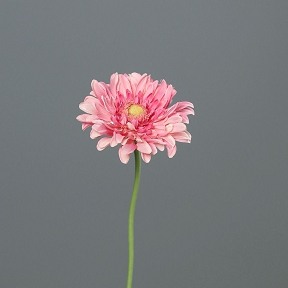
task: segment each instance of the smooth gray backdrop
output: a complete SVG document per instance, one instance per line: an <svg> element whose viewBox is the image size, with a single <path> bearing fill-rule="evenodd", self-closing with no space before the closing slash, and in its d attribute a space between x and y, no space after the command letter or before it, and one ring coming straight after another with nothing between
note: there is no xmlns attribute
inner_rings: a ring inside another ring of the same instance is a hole
<svg viewBox="0 0 288 288"><path fill-rule="evenodd" d="M155 79L164 79L178 90L173 102L189 100L195 104L195 113L187 127L192 134L192 144L179 144L176 156L170 160L165 152L159 152L148 165L143 162L142 177L136 210L134 287L197 288L288 288L288 129L288 1L248 0L237 1L225 0L165 1L161 0L79 1L2 0L0 6L0 56L1 72L0 95L1 162L0 185L0 288L80 288L126 287L127 257L127 218L133 179L134 158L126 166L118 159L118 148L108 148L101 153L95 149L97 141L89 139L89 131L81 132L81 124L74 119L81 113L78 106L89 93L91 79L108 82L112 73L148 73Z"/></svg>

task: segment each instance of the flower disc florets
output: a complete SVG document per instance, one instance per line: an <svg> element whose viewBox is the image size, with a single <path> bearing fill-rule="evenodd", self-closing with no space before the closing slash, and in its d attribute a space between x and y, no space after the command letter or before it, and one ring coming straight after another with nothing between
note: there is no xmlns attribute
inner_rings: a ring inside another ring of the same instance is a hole
<svg viewBox="0 0 288 288"><path fill-rule="evenodd" d="M125 108L123 112L126 114L127 118L129 121L135 119L142 119L146 116L147 112L145 108L145 107L141 106L143 105L133 104L129 103L126 108Z"/></svg>
<svg viewBox="0 0 288 288"><path fill-rule="evenodd" d="M116 73L111 76L110 84L107 84L93 80L91 84L92 90L90 93L78 107L87 114L78 115L77 119L82 123L82 129L92 126L90 137L94 139L101 136L106 136L98 141L97 148L100 151L109 146L113 147L120 143L119 154L119 158L123 163L127 163L132 152L136 149L140 152L143 160L147 163L151 160L151 155L157 154L157 149L163 151L166 146L168 153L168 157L171 158L176 154L176 141L190 143L191 139L191 135L187 130L185 124L189 123L188 114L194 115L193 104L189 102L179 102L168 108L176 91L172 85L167 85L164 79L160 82L154 81L146 74L141 75L137 73L128 74L120 74Z"/></svg>

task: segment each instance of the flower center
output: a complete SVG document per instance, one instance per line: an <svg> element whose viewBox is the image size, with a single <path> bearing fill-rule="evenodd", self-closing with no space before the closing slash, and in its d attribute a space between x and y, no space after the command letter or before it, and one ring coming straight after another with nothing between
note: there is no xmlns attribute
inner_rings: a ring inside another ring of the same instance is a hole
<svg viewBox="0 0 288 288"><path fill-rule="evenodd" d="M146 113L146 109L141 105L133 104L129 106L127 110L128 110L128 115L133 118L138 118L143 117Z"/></svg>

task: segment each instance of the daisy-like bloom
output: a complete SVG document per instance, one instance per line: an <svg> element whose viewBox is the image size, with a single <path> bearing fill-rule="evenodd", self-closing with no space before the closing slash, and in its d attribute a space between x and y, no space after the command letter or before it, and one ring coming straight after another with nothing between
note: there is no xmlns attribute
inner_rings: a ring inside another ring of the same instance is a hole
<svg viewBox="0 0 288 288"><path fill-rule="evenodd" d="M78 115L77 120L82 122L82 131L91 126L90 138L94 139L105 136L98 141L97 148L100 152L109 145L113 147L120 143L119 154L120 161L126 164L129 161L130 155L136 148L139 151L144 162L148 163L153 155L157 153L157 148L162 152L166 146L168 153L168 157L171 158L176 154L176 141L190 143L191 141L191 135L187 130L185 124L189 123L188 114L194 115L193 104L189 102L179 102L168 108L176 92L172 85L168 85L165 80L159 81L154 81L149 75L134 73L128 75L115 73L110 77L110 84L107 84L93 80L91 84L92 88L90 95L85 98L84 102L80 103L79 108L87 114Z"/></svg>

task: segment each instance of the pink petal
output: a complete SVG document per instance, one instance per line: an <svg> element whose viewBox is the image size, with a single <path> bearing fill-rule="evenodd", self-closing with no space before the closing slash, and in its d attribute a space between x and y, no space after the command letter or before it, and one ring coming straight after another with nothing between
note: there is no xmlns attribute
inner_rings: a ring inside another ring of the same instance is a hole
<svg viewBox="0 0 288 288"><path fill-rule="evenodd" d="M172 137L174 136L168 135L164 137L161 137L168 142L167 143L171 145L172 146L176 145L175 144L175 139Z"/></svg>
<svg viewBox="0 0 288 288"><path fill-rule="evenodd" d="M100 136L102 135L102 134L95 130L91 129L90 133L90 137L91 139L95 139Z"/></svg>
<svg viewBox="0 0 288 288"><path fill-rule="evenodd" d="M122 147L120 147L118 151L119 158L120 160L123 164L127 164L130 158L130 154L123 154Z"/></svg>
<svg viewBox="0 0 288 288"><path fill-rule="evenodd" d="M97 98L101 98L101 96L107 95L105 88L104 89L103 85L96 80L92 80L91 85L92 89L94 93Z"/></svg>
<svg viewBox="0 0 288 288"><path fill-rule="evenodd" d="M174 123L176 124L172 124L166 125L166 128L167 132L171 133L182 132L186 130L186 125L183 123Z"/></svg>
<svg viewBox="0 0 288 288"><path fill-rule="evenodd" d="M117 93L116 87L117 89L118 80L119 78L118 73L115 73L111 75L110 80L110 88L109 86L112 95L115 97L116 97Z"/></svg>
<svg viewBox="0 0 288 288"><path fill-rule="evenodd" d="M110 146L113 147L114 147L120 143L121 143L122 139L123 141L124 136L115 132L114 131Z"/></svg>
<svg viewBox="0 0 288 288"><path fill-rule="evenodd" d="M160 151L164 151L165 147L164 145L160 144L155 144L155 145Z"/></svg>
<svg viewBox="0 0 288 288"><path fill-rule="evenodd" d="M90 114L95 114L97 110L96 109L96 100L97 100L96 98L91 96L87 96L84 100L85 101L79 104L79 108L83 111Z"/></svg>
<svg viewBox="0 0 288 288"><path fill-rule="evenodd" d="M175 123L179 123L182 122L182 117L180 115L176 114L172 116L170 116L165 120L165 124Z"/></svg>
<svg viewBox="0 0 288 288"><path fill-rule="evenodd" d="M141 78L146 76L148 74L144 74L142 75L138 73L134 72L130 74L130 78L134 79L135 82L138 83L140 82Z"/></svg>
<svg viewBox="0 0 288 288"><path fill-rule="evenodd" d="M173 124L169 124L165 126L165 129L167 133L170 133L173 129Z"/></svg>
<svg viewBox="0 0 288 288"><path fill-rule="evenodd" d="M176 149L177 151L176 145L170 148L167 148L168 156L170 158L172 158L176 153Z"/></svg>
<svg viewBox="0 0 288 288"><path fill-rule="evenodd" d="M181 101L183 102L178 102L178 106L180 110L181 109L185 108L190 107L194 108L194 106L191 102L185 101Z"/></svg>
<svg viewBox="0 0 288 288"><path fill-rule="evenodd" d="M119 90L122 95L127 97L127 91L128 93L128 94L132 91L131 86L129 80L125 76L120 74L119 77Z"/></svg>
<svg viewBox="0 0 288 288"><path fill-rule="evenodd" d="M157 88L155 93L154 94L154 99L162 99L163 96L167 88L167 84L165 80L162 80L162 81Z"/></svg>
<svg viewBox="0 0 288 288"><path fill-rule="evenodd" d="M110 115L109 111L106 110L104 106L103 108L103 105L99 103L97 106L97 114L98 118L99 118L105 121L110 121L111 119L111 113Z"/></svg>
<svg viewBox="0 0 288 288"><path fill-rule="evenodd" d="M146 99L149 95L153 95L151 94L153 91L153 83L151 83L147 85L145 94L143 95L143 99Z"/></svg>
<svg viewBox="0 0 288 288"><path fill-rule="evenodd" d="M132 141L120 147L118 152L121 162L125 164L128 163L128 162L130 158L130 154L136 149L136 146L134 142Z"/></svg>
<svg viewBox="0 0 288 288"><path fill-rule="evenodd" d="M134 131L135 129L134 125L130 122L127 123L127 128L130 130Z"/></svg>
<svg viewBox="0 0 288 288"><path fill-rule="evenodd" d="M152 154L155 155L157 153L157 149L154 143L149 143L150 146L152 150Z"/></svg>
<svg viewBox="0 0 288 288"><path fill-rule="evenodd" d="M152 150L150 146L147 142L143 141L145 142L137 142L137 150L143 153L149 154L152 153Z"/></svg>
<svg viewBox="0 0 288 288"><path fill-rule="evenodd" d="M182 131L184 132L173 133L173 136L175 140L179 142L190 143L191 141L191 134L187 131Z"/></svg>
<svg viewBox="0 0 288 288"><path fill-rule="evenodd" d="M100 151L104 150L110 143L111 142L111 138L107 138L105 137L101 139L98 141L97 148L97 150Z"/></svg>
<svg viewBox="0 0 288 288"><path fill-rule="evenodd" d="M105 134L106 135L112 136L113 134L113 133L106 124L101 121L98 120L92 127L92 129L103 135Z"/></svg>
<svg viewBox="0 0 288 288"><path fill-rule="evenodd" d="M133 142L135 141L130 141L128 142L124 145L121 147L123 151L123 153L128 154L132 153L133 151L134 153L134 149L135 151L137 147L135 143Z"/></svg>
<svg viewBox="0 0 288 288"><path fill-rule="evenodd" d="M82 123L82 129L83 131L92 125L93 124L86 123Z"/></svg>
<svg viewBox="0 0 288 288"><path fill-rule="evenodd" d="M118 133L116 133L116 141L118 144L121 143L124 137L124 136Z"/></svg>
<svg viewBox="0 0 288 288"><path fill-rule="evenodd" d="M137 95L140 92L146 91L146 88L145 90L148 80L149 82L149 76L146 75L148 74L144 74L140 80L137 86L135 94Z"/></svg>
<svg viewBox="0 0 288 288"><path fill-rule="evenodd" d="M173 87L172 85L168 85L168 86L165 92L165 97L164 95L162 102L162 106L160 106L165 108L169 105L170 105L172 98L176 93L176 91Z"/></svg>
<svg viewBox="0 0 288 288"><path fill-rule="evenodd" d="M82 114L78 116L77 115L76 119L81 122L86 122L93 123L91 121L87 121L87 118L92 115L86 114Z"/></svg>
<svg viewBox="0 0 288 288"><path fill-rule="evenodd" d="M151 154L149 154L141 153L141 157L145 163L149 163L151 159Z"/></svg>
<svg viewBox="0 0 288 288"><path fill-rule="evenodd" d="M135 96L136 92L136 89L138 84L142 77L142 75L138 73L134 73L136 72L133 73L128 76L130 78L128 78L130 81L132 91L131 91Z"/></svg>

